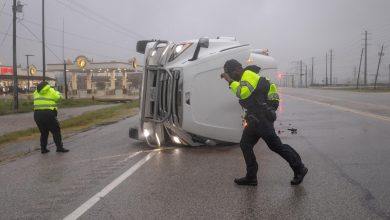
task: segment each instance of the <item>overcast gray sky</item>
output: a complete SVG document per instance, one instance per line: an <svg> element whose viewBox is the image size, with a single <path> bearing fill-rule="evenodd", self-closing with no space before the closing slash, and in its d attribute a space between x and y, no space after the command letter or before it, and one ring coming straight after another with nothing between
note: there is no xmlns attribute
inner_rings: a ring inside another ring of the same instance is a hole
<svg viewBox="0 0 390 220"><path fill-rule="evenodd" d="M390 0L229 0L166 0L162 1L140 0L114 0L108 1L86 0L45 0L46 44L46 63L56 63L62 61L62 24L65 20L65 59L73 59L79 55L84 55L96 61L126 61L135 56L141 58L135 51L135 44L137 40L152 38L179 41L198 38L202 36L214 37L219 36L234 36L242 43L248 43L257 48L268 48L271 54L277 61L280 71L295 72L295 61L302 60L311 66L311 57L314 57L314 69L316 81L323 80L325 73L325 55L332 48L334 52L333 68L334 76L340 79L352 78L354 67L359 64L360 54L365 30L369 31L368 65L369 74L375 74L378 63L378 55L381 44L385 45L385 55L382 60L380 80L384 81L388 79L390 59ZM21 0L25 5L23 14L19 14L18 33L18 63L26 66L25 54L36 54L30 59L38 68L42 66L41 49L41 0ZM11 10L12 0L0 0L0 62L4 65L12 65L12 39ZM368 78L373 79L373 75Z"/></svg>

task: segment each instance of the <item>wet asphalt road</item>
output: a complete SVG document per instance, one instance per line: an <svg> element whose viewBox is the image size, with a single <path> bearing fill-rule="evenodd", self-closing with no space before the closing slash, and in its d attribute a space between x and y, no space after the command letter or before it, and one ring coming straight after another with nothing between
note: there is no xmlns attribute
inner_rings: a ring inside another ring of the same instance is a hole
<svg viewBox="0 0 390 220"><path fill-rule="evenodd" d="M283 141L293 146L300 154L310 171L301 186L291 187L289 182L293 174L287 164L277 155L270 151L261 140L255 148L260 167L258 177L260 184L256 187L235 186L233 179L244 174L245 165L238 145L211 147L168 147L157 151L141 143L128 138L128 128L138 120L131 118L75 135L65 140L65 146L72 151L66 154L56 153L54 147L49 154L41 155L38 151L12 162L0 165L0 219L61 219L73 213L81 215L79 219L390 219L390 159L390 93L359 93L302 89L282 89L282 103L275 126ZM291 127L298 130L295 135L290 132ZM127 178L116 179L124 174L128 174Z"/></svg>

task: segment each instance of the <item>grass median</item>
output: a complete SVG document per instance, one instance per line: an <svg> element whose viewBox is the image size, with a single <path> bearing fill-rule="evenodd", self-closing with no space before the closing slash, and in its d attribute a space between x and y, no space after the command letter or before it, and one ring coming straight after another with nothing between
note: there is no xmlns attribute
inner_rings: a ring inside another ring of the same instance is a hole
<svg viewBox="0 0 390 220"><path fill-rule="evenodd" d="M129 117L135 115L138 111L138 101L134 101L130 103L119 104L115 106L105 108L94 111L87 112L83 114L66 120L60 121L61 129L63 136L67 134L82 131L89 128L104 124L115 122L123 118ZM40 134L38 128L32 128L24 130L8 133L0 136L0 146L7 143L35 138L37 138Z"/></svg>
<svg viewBox="0 0 390 220"><path fill-rule="evenodd" d="M65 99L60 100L58 104L58 107L62 109L62 108L81 107L93 105L99 105L112 104L108 102L101 102L90 98L72 99L73 98L65 100ZM13 108L13 99L0 99L0 115L10 114L14 113ZM31 97L28 98L19 100L19 108L17 112L19 113L32 112L33 110L33 101Z"/></svg>

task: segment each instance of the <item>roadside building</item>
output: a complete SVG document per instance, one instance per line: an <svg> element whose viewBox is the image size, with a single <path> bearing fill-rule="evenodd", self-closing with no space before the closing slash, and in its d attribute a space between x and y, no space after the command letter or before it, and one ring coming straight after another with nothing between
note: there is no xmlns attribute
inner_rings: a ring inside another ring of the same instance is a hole
<svg viewBox="0 0 390 220"><path fill-rule="evenodd" d="M65 93L65 77L64 70L66 67L66 83L68 90L68 95L80 97L84 96L131 95L137 94L142 80L142 68L137 67L135 59L130 59L129 62L119 62L115 61L103 62L94 62L84 56L78 56L73 61L67 60L65 66L64 63L51 64L47 64L45 76L45 80L52 86L57 88L61 92ZM34 65L30 65L28 69L19 66L17 70L18 86L18 91L22 93L32 92L36 89L36 85L43 80L42 71L37 69ZM12 94L14 81L13 66L0 65L0 94Z"/></svg>
<svg viewBox="0 0 390 220"><path fill-rule="evenodd" d="M56 84L60 91L65 91L65 76L64 71L66 74L66 81L68 88L68 95L86 96L93 95L99 96L110 95L131 95L137 92L141 81L142 73L140 69L136 66L135 59L132 59L128 62L119 62L115 61L105 62L94 62L86 57L84 56L77 56L73 62L71 60L67 60L65 66L64 63L50 64L47 65L47 71L53 74L56 79Z"/></svg>
<svg viewBox="0 0 390 220"><path fill-rule="evenodd" d="M25 68L19 67L17 68L18 90L23 93L31 92L35 89L37 84L43 80L42 73L41 71L37 69L34 65L30 65L29 71ZM0 94L5 94L12 93L14 84L14 72L12 66L6 66L2 65L0 68ZM46 76L46 80L53 86L55 86L56 81L54 77L50 76Z"/></svg>

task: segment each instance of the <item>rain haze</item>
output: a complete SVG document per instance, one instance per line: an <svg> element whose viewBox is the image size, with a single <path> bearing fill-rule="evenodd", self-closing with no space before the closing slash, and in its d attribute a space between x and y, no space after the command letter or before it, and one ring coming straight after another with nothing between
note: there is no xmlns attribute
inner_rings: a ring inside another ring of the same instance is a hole
<svg viewBox="0 0 390 220"><path fill-rule="evenodd" d="M46 63L61 63L63 58L72 60L79 55L84 55L95 61L127 61L135 56L142 61L142 56L135 51L136 40L146 39L161 39L173 41L181 41L203 37L232 36L242 43L249 43L255 48L267 48L276 60L280 71L297 74L298 69L297 62L301 60L311 69L312 56L314 59L314 74L315 82L320 83L325 77L325 64L326 54L333 50L333 75L338 82L349 82L353 80L355 68L358 68L361 48L364 44L364 32L368 30L368 81L372 82L377 69L380 47L384 45L384 55L380 68L379 81L387 82L390 62L389 48L390 40L390 0L343 0L339 1L311 0L288 1L284 0L265 0L229 1L224 0L206 1L188 1L178 0L156 1L131 1L125 0L103 1L50 0L45 2L45 15ZM17 34L17 62L24 67L26 63L25 54L35 54L30 58L32 63L41 68L42 64L41 27L42 1L34 0L23 0L23 13L18 13ZM0 0L0 61L2 65L12 65L12 0ZM64 56L63 53L63 22L64 24Z"/></svg>
<svg viewBox="0 0 390 220"><path fill-rule="evenodd" d="M163 219L390 219L390 0L119 0L0 0L0 220L5 219ZM146 56L135 51L147 51ZM245 68L232 59L240 60ZM17 23L13 17L13 11L17 16Z"/></svg>

